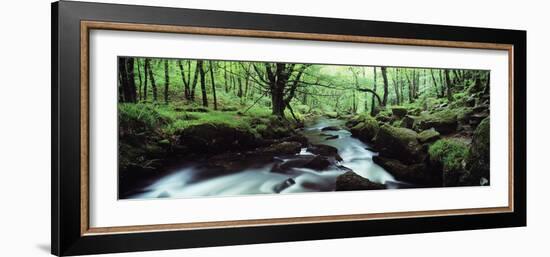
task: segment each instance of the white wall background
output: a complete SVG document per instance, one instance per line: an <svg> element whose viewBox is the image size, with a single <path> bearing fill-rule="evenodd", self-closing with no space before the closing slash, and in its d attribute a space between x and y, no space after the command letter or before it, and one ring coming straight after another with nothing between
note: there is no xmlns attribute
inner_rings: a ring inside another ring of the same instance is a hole
<svg viewBox="0 0 550 257"><path fill-rule="evenodd" d="M548 151L544 148L549 141L545 124L547 120L547 98L550 94L550 86L547 81L550 55L550 33L546 25L550 20L547 13L549 9L544 1L493 1L463 0L444 2L436 0L414 0L354 1L350 0L328 1L299 1L293 0L255 1L233 0L229 1L181 0L148 1L144 0L105 0L104 2L150 4L206 9L377 20L520 29L528 31L528 163L528 228L520 228L438 233L268 244L120 254L115 256L299 256L378 256L382 255L399 256L482 256L507 255L548 256L550 251L547 247L550 224L550 207L548 203L550 173L546 161ZM50 218L50 10L50 0L24 0L7 2L0 11L0 175L0 195L1 199L0 224L0 256L47 256L49 252Z"/></svg>

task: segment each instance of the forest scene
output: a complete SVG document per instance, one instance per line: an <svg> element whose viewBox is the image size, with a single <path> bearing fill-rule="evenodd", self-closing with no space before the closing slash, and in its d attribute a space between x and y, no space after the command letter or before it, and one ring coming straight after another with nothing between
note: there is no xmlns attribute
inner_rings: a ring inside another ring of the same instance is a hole
<svg viewBox="0 0 550 257"><path fill-rule="evenodd" d="M490 71L412 67L358 66L318 64L125 57L118 57L118 163L119 199L175 198L264 194L469 186L489 186Z"/></svg>

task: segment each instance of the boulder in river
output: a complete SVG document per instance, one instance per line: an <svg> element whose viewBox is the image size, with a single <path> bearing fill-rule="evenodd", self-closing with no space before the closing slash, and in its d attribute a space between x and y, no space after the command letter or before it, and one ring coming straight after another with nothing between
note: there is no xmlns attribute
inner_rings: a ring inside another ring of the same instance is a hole
<svg viewBox="0 0 550 257"><path fill-rule="evenodd" d="M421 185L441 185L441 173L438 174L430 170L425 163L404 164L398 160L394 159L377 156L373 156L373 162L379 165L386 170L391 174L398 180L404 181Z"/></svg>
<svg viewBox="0 0 550 257"><path fill-rule="evenodd" d="M297 155L283 161L274 165L271 170L273 172L288 174L293 173L291 169L298 168L305 168L312 169L317 171L321 171L326 169L333 164L328 157L321 156L317 155Z"/></svg>
<svg viewBox="0 0 550 257"><path fill-rule="evenodd" d="M410 129L395 127L385 124L380 127L380 128L375 139L375 149L377 149L382 156L397 159L407 164L422 162L425 158L425 154L420 143L418 141L418 134L414 131Z"/></svg>
<svg viewBox="0 0 550 257"><path fill-rule="evenodd" d="M352 171L347 172L338 176L336 182L336 191L343 191L366 190L373 190L386 189L385 185L373 182L368 179L361 176Z"/></svg>
<svg viewBox="0 0 550 257"><path fill-rule="evenodd" d="M272 144L270 146L262 148L256 150L257 153L262 154L286 154L291 155L299 153L301 151L302 145L300 142L290 141L286 141L284 142L280 142Z"/></svg>
<svg viewBox="0 0 550 257"><path fill-rule="evenodd" d="M341 128L337 126L326 126L328 127L324 127L320 130L323 131L336 131L341 130Z"/></svg>
<svg viewBox="0 0 550 257"><path fill-rule="evenodd" d="M369 117L365 119L361 122L350 128L350 133L351 131L352 135L366 142L372 142L373 139L377 134L379 130L379 126L376 120L373 119Z"/></svg>
<svg viewBox="0 0 550 257"><path fill-rule="evenodd" d="M312 160L305 164L304 167L307 168L319 171L322 170L324 170L331 165L331 163L327 157L319 156L315 156Z"/></svg>
<svg viewBox="0 0 550 257"><path fill-rule="evenodd" d="M296 182L293 178L289 178L276 185L273 189L276 193L279 193L289 187L295 184Z"/></svg>
<svg viewBox="0 0 550 257"><path fill-rule="evenodd" d="M326 157L332 157L336 160L338 161L342 161L342 159L338 153L338 149L334 147L327 145L319 144L315 144L317 145L312 145L307 148L307 151L314 154L319 155Z"/></svg>

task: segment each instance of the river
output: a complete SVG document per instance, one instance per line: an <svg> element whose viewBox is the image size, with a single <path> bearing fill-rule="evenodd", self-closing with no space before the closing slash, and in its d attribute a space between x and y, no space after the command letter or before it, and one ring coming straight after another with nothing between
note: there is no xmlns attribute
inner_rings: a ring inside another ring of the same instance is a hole
<svg viewBox="0 0 550 257"><path fill-rule="evenodd" d="M144 188L138 193L128 197L132 199L165 198L183 198L217 196L231 196L256 194L318 192L335 191L336 177L349 170L336 167L326 170L320 171L304 168L295 168L289 173L282 173L272 172L272 168L275 164L275 161L258 168L244 170L227 175L223 175L215 177L202 178L197 174L201 172L197 165L189 164L185 167L177 169L158 179ZM385 184L389 188L397 188L401 184L395 180L393 176L372 161L372 156L376 155L367 144L351 136L350 132L344 129L327 131L322 131L322 129L329 126L343 128L344 121L336 119L327 119L323 118L306 123L303 133L310 143L329 145L335 147L342 159L338 164L352 170L359 175L377 183ZM304 148L298 155L313 155ZM282 157L278 161L285 161Z"/></svg>

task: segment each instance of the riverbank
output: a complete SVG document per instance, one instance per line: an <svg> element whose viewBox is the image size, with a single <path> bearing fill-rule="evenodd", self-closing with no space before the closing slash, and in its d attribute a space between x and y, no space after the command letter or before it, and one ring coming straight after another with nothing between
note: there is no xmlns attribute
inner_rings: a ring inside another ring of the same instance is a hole
<svg viewBox="0 0 550 257"><path fill-rule="evenodd" d="M186 128L168 149L174 151L166 155L174 160L164 161L158 163L172 163L171 167L161 171L150 169L147 176L133 180L124 177L121 184L127 183L119 188L121 198L190 197L196 196L273 193L311 192L320 191L382 189L387 187L383 184L388 181L394 181L393 177L371 161L374 155L369 146L352 136L350 132L344 129L344 120L331 119L318 115L309 115L305 120L305 126L287 121L270 121L271 124L257 124L252 121L250 128L258 132L258 128L269 128L270 132L263 131L254 137L246 136L247 130L220 124L200 124ZM176 145L184 143L187 149L194 149L193 153L184 151ZM135 170L126 169L124 174L134 174ZM233 142L239 146L230 146ZM398 184L392 183L392 189ZM356 176L350 176L352 171Z"/></svg>

